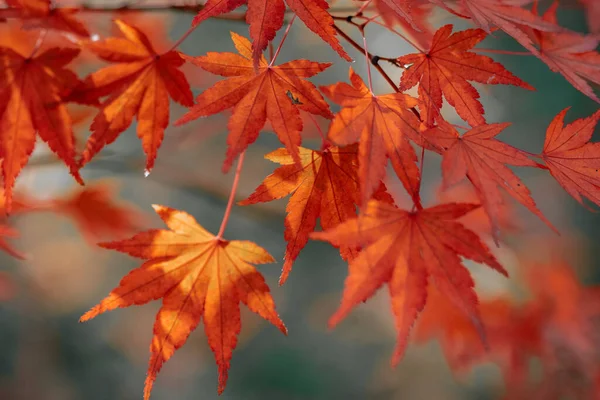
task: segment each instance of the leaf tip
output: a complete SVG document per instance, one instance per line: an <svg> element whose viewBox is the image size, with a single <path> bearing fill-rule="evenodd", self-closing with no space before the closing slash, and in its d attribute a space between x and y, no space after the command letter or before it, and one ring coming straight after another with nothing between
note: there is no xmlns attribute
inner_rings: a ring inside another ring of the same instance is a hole
<svg viewBox="0 0 600 400"><path fill-rule="evenodd" d="M97 316L97 311L96 313L95 308L92 308L81 316L79 319L78 323L83 323L88 321L96 316Z"/></svg>

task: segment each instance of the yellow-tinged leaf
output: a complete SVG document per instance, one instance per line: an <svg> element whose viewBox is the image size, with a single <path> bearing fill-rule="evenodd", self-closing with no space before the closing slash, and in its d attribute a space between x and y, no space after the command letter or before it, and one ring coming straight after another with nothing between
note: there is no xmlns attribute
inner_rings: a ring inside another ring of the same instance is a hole
<svg viewBox="0 0 600 400"><path fill-rule="evenodd" d="M219 371L218 393L222 392L226 385L232 352L236 346L241 326L239 302L243 303L251 310L270 322L287 335L286 328L276 312L274 302L262 275L251 264L271 263L275 260L264 249L249 241L228 241L216 237L204 229L188 213L155 204L154 209L171 230L152 230L140 233L129 239L120 241L100 244L104 248L113 249L148 261L124 277L118 286L102 301L81 317L81 321L86 321L102 313L116 308L142 304L162 298L162 305L156 317L148 373L145 385L144 399L149 399L153 384L162 366L186 341L189 335L197 326L202 317L208 342L214 354Z"/></svg>

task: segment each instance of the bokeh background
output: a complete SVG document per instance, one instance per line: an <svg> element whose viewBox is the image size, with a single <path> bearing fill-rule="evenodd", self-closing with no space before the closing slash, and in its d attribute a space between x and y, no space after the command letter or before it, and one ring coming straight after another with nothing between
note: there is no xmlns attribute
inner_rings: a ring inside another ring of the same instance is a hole
<svg viewBox="0 0 600 400"><path fill-rule="evenodd" d="M499 399L504 390L499 372L493 365L485 365L466 376L456 376L450 370L437 343L411 347L397 369L388 366L396 335L385 290L357 309L333 331L327 330L327 320L338 305L347 269L336 250L322 242L310 242L302 252L285 287L277 286L284 250L283 227L286 199L269 204L234 208L225 238L253 240L273 254L279 263L259 267L271 287L280 314L289 329L288 337L244 309L241 339L233 357L227 389L220 397L216 395L217 370L202 328L194 331L187 342L162 369L152 393L152 400L231 399L241 400L312 399L415 399ZM154 319L159 303L112 311L82 325L77 319L116 286L123 275L140 264L136 259L96 247L82 236L70 220L54 213L34 213L12 219L21 236L11 242L29 256L25 262L0 254L0 270L11 275L10 290L13 296L0 304L0 400L125 400L141 398ZM168 127L155 168L148 178L143 175L144 158L133 126L83 170L85 181L109 180L120 197L144 214L144 227L161 227L161 221L152 213L151 204L161 204L189 211L208 231L218 231L233 176L220 174L224 156L228 112L179 127ZM596 245L600 218L575 203L544 170L519 170L542 211L562 232L559 238L520 207L514 207L523 230L494 251L514 277L508 280L479 266L472 266L482 298L516 290L521 286L518 273L523 257L560 249L587 285L600 279L600 247ZM512 87L479 87L489 122L513 122L499 138L534 154L541 151L547 125L560 110L571 105L568 120L590 115L599 107L534 57L491 55L538 90L534 92ZM144 13L85 13L82 17L100 38L116 33L110 19L117 16L144 28L159 50L165 50L189 27L194 14L171 11ZM33 157L20 179L18 190L40 199L51 199L75 188L71 177L40 142ZM319 85L347 79L349 66L297 20L277 61L305 58L335 64L312 80ZM233 31L247 36L247 25L236 21L208 20L179 49L188 55L200 55L210 51L234 51L228 32ZM267 132L248 151L237 198L244 199L276 167L261 156L280 146L275 136ZM389 57L414 52L408 44L373 23L366 29L370 52ZM437 201L440 173L438 156L428 154L425 166L424 198L429 205ZM560 9L559 19L562 24L585 33L585 15L570 2ZM218 79L188 64L185 69L196 95ZM481 48L522 51L521 47L500 31L482 42ZM452 22L458 30L469 25L441 11L431 18L435 28ZM78 132L81 144L87 136L93 110L83 110ZM315 127L307 118L305 146L315 148L320 145ZM352 67L366 78L365 59L348 45L344 46L355 59ZM81 76L102 64L89 55L77 68ZM400 204L404 201L401 187L393 177L386 182ZM374 88L377 93L390 92L386 82L374 71ZM186 111L172 103L172 121ZM340 24L353 38L361 40L356 29ZM401 71L386 67L393 79L398 82ZM347 7L354 3L336 2L333 7ZM103 2L108 8L123 4ZM324 130L328 121L318 120ZM278 45L283 29L273 43Z"/></svg>

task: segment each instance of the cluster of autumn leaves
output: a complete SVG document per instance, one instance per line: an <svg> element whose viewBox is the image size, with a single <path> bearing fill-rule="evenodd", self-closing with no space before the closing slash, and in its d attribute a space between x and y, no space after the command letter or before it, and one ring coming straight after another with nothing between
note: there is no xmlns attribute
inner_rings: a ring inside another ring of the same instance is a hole
<svg viewBox="0 0 600 400"><path fill-rule="evenodd" d="M415 37L417 52L392 60L403 72L399 84L388 94L378 95L350 68L348 81L318 88L308 80L332 65L301 59L275 64L278 52L268 61L262 54L283 24L286 6L346 60L350 59L337 39L337 27L325 1L291 0L248 4L247 18L251 39L231 33L236 52L210 52L202 56L190 56L173 49L159 54L143 31L118 19L119 36L91 40L86 26L76 18L77 8L57 8L47 0L7 0L0 17L20 20L27 28L39 30L42 43L48 30L62 32L109 65L80 78L67 66L81 53L78 47L56 47L41 51L37 42L26 55L15 47L0 47L0 148L6 212L20 210L12 187L34 148L37 134L64 163L77 181L83 183L79 170L137 120L137 133L146 156L146 171L153 169L170 117L170 100L190 108L175 126L232 109L223 172L227 172L269 122L284 147L265 156L279 165L241 205L269 202L290 195L285 222L286 251L280 285L287 280L297 257L310 239L330 241L350 264L341 304L329 323L333 326L385 284L389 290L398 336L393 363L402 359L414 323L421 317L418 337L441 336L450 363L464 367L496 355L510 382L523 383L526 357L537 355L553 365L556 347L538 328L556 323L557 329L573 329L568 335L578 347L586 343L563 318L571 314L552 299L545 286L537 286L541 295L525 310L504 300L479 304L471 275L462 262L466 259L486 265L502 274L508 275L480 235L460 222L471 212L482 207L489 222L489 235L499 244L505 191L554 229L537 207L528 188L508 166L546 169L581 204L585 197L600 206L600 148L590 140L600 116L600 112L565 125L566 108L549 124L543 149L539 154L526 153L495 138L509 124L487 123L477 89L470 82L534 88L473 48L495 29L502 29L594 101L599 101L588 82L600 83L600 56L597 51L598 37L569 31L557 25L555 4L542 15L518 6L531 1L471 0L450 1L438 0L372 0L387 25L398 24ZM153 229L124 240L100 245L146 260L124 278L116 289L82 317L84 321L108 310L163 299L156 318L145 395L146 400L161 366L182 346L201 320L219 369L219 393L225 388L231 358L241 326L239 302L287 333L264 279L253 265L275 261L266 251L252 242L223 240L224 224L217 236L206 231L187 213L162 206L153 206L170 230ZM422 161L427 151L441 155L444 189L468 180L476 192L476 203L448 202L424 208L421 198ZM97 107L90 136L81 154L76 151L72 118L65 104L71 102ZM302 112L332 120L319 150L302 147ZM451 24L430 32L427 14L433 4L480 27L454 32ZM223 78L194 98L181 65L187 62ZM388 162L413 202L411 209L399 209L383 183ZM208 0L192 24L229 12L247 2L234 0ZM584 325L597 313L595 297L585 289L569 289L564 292L580 296L589 314L581 316ZM470 127L462 134L441 115L444 99ZM566 268L543 274L560 290L575 279ZM83 208L79 220L98 219L98 208ZM128 223L128 216L110 217L110 225ZM417 98L403 92L417 86ZM325 97L340 108L334 114ZM323 231L314 233L318 219ZM354 18L362 18L365 7Z"/></svg>

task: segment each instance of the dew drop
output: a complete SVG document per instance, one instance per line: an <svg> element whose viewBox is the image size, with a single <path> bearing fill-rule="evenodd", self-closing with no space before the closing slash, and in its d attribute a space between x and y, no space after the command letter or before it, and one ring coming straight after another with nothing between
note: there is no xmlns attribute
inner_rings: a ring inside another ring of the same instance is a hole
<svg viewBox="0 0 600 400"><path fill-rule="evenodd" d="M145 169L144 173L144 177L148 177L150 175L150 171L147 169Z"/></svg>
<svg viewBox="0 0 600 400"><path fill-rule="evenodd" d="M90 36L90 40L94 42L100 40L100 36L97 34L93 34Z"/></svg>

